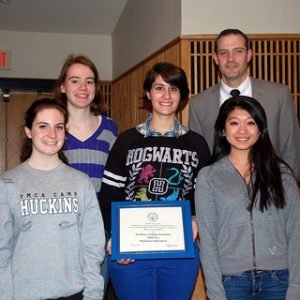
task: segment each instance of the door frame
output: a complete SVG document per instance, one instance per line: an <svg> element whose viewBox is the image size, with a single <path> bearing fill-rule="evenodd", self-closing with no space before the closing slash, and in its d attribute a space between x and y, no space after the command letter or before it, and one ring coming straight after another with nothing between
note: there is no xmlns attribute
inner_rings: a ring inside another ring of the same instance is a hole
<svg viewBox="0 0 300 300"><path fill-rule="evenodd" d="M53 91L56 79L39 79L17 78L0 78L0 175L6 168L6 144L7 140L6 123L6 102L9 102L10 94L11 91L35 91L38 93L50 93Z"/></svg>

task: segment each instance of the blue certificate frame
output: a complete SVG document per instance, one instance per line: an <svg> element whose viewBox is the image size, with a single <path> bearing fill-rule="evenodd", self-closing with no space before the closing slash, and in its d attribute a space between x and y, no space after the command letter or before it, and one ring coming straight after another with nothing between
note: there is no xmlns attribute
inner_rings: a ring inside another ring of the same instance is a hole
<svg viewBox="0 0 300 300"><path fill-rule="evenodd" d="M111 260L128 259L151 259L174 258L193 258L195 254L194 250L192 230L192 220L191 216L190 201L174 201L170 202L160 201L124 201L112 202L112 251Z"/></svg>

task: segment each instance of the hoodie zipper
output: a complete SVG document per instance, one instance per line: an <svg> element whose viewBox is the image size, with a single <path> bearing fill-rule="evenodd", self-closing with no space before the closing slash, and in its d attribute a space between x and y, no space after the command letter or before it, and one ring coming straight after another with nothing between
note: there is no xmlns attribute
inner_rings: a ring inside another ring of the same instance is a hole
<svg viewBox="0 0 300 300"><path fill-rule="evenodd" d="M255 241L254 223L253 216L253 211L252 209L249 213L250 217L250 232L251 236L252 254L252 270L255 274L257 270L256 260L256 256ZM248 184L247 184L242 176L236 168L235 169L236 171L243 181L246 187L248 199L248 200L249 205L251 200L250 197L250 183ZM249 181L251 182L251 180Z"/></svg>
<svg viewBox="0 0 300 300"><path fill-rule="evenodd" d="M256 256L255 241L254 223L253 218L253 208L250 212L250 228L251 234L252 252L252 270L255 274L257 270L256 260ZM249 185L246 185L247 189L248 199L249 205L250 203L250 190Z"/></svg>

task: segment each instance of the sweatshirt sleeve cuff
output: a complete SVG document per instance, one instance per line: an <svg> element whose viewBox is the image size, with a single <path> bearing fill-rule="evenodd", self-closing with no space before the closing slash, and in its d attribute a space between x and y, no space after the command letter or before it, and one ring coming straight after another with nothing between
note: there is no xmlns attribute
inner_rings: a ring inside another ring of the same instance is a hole
<svg viewBox="0 0 300 300"><path fill-rule="evenodd" d="M300 285L294 284L289 284L286 296L286 298L284 299L289 300L295 300L299 299L300 289Z"/></svg>

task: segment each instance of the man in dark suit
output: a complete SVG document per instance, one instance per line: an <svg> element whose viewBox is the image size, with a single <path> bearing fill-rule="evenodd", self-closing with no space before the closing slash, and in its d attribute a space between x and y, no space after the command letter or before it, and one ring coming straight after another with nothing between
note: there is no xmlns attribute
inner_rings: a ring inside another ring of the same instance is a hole
<svg viewBox="0 0 300 300"><path fill-rule="evenodd" d="M267 116L269 134L273 145L278 155L292 167L298 180L300 179L300 133L299 126L292 96L288 87L284 85L262 80L255 79L249 76L247 68L252 56L252 51L249 47L248 37L238 29L226 29L219 34L216 40L213 58L215 63L218 67L221 74L221 82L198 94L191 99L189 109L189 127L204 136L212 152L213 146L214 124L219 111L219 107L224 101L232 96L232 90L238 90L240 94L252 97L258 100L264 108Z"/></svg>

